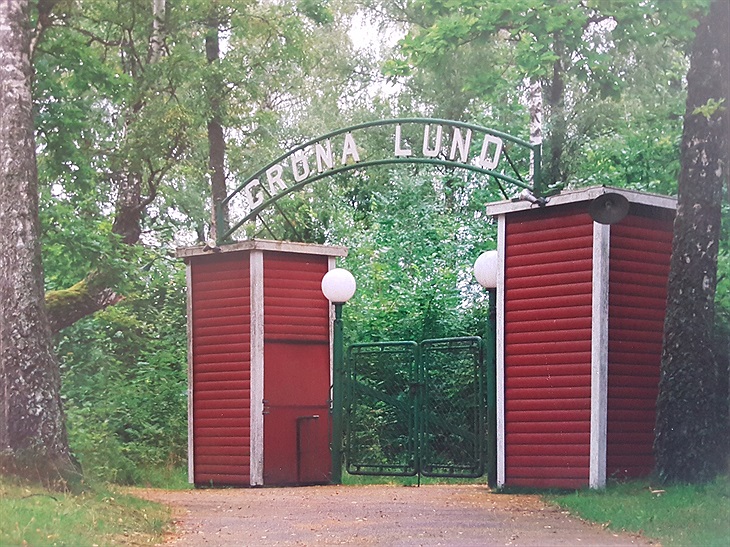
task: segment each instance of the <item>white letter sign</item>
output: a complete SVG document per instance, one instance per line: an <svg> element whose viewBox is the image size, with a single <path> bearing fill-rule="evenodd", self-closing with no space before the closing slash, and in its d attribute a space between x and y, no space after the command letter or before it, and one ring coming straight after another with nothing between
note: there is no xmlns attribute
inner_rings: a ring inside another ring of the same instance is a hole
<svg viewBox="0 0 730 547"><path fill-rule="evenodd" d="M440 153L442 145L442 126L437 124L437 130L435 139L434 148L430 148L430 125L425 125L424 128L423 145L422 150L424 157L436 157Z"/></svg>
<svg viewBox="0 0 730 547"><path fill-rule="evenodd" d="M247 184L245 186L243 190L245 198L249 205L251 209L254 209L264 203L263 197L259 191L254 194L254 188L261 185L258 179L253 179Z"/></svg>
<svg viewBox="0 0 730 547"><path fill-rule="evenodd" d="M497 165L499 161L503 143L501 138L486 133L483 143L480 156L477 164L484 169L493 170ZM495 150L490 159L487 157L491 143L495 145Z"/></svg>
<svg viewBox="0 0 730 547"><path fill-rule="evenodd" d="M454 129L451 147L449 156L449 160L455 160L457 149L458 149L461 163L467 163L468 155L471 142L472 133L471 129L466 129L466 137L462 138L461 130L455 127Z"/></svg>
<svg viewBox="0 0 730 547"><path fill-rule="evenodd" d="M348 156L351 156L354 162L356 163L360 161L360 159L354 139L351 133L346 133L343 147L343 151L341 161L342 165L346 165Z"/></svg>
<svg viewBox="0 0 730 547"><path fill-rule="evenodd" d="M300 151L292 155L291 162L293 176L296 182L301 182L307 178L310 174L310 168L308 164L308 158L306 154ZM301 166L301 172L300 170L298 166Z"/></svg>
<svg viewBox="0 0 730 547"><path fill-rule="evenodd" d="M325 169L333 169L334 163L331 142L329 139L325 141L326 148L319 143L315 143L315 153L317 165L317 169L319 173L325 172Z"/></svg>
<svg viewBox="0 0 730 547"><path fill-rule="evenodd" d="M355 169L361 171L372 166L410 164L438 166L480 173L508 183L523 187L527 176L533 176L535 196L544 190L540 184L540 165L532 158L539 157L540 146L503 132L460 121L434 118L413 118L405 117L389 120L375 120L332 131L297 145L242 182L226 200L236 195L245 203L236 200L232 209L250 207L243 220L231 229L231 233L244 223L255 219L262 209L274 204L281 198L317 180ZM377 140L372 142L364 130L372 130L377 132L373 135ZM520 154L509 153L513 146L519 146ZM361 149L356 143L359 138L364 144ZM385 146L374 145L384 139ZM502 152L506 160L500 165ZM393 137L393 148L388 144Z"/></svg>
<svg viewBox="0 0 730 547"><path fill-rule="evenodd" d="M282 190L286 190L287 187L282 178L283 169L281 165L274 165L266 171L267 180L270 193L271 197L277 193L277 187Z"/></svg>
<svg viewBox="0 0 730 547"><path fill-rule="evenodd" d="M395 130L395 146L394 155L397 157L407 157L413 154L411 148L404 148L401 143L401 124L397 124Z"/></svg>

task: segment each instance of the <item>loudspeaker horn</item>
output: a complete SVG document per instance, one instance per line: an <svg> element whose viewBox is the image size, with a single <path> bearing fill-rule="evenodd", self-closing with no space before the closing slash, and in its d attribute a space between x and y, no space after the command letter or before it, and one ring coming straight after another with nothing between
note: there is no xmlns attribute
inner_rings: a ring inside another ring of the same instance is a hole
<svg viewBox="0 0 730 547"><path fill-rule="evenodd" d="M594 199L589 206L589 213L593 220L601 224L614 224L619 222L625 218L629 211L630 203L626 197L617 193L606 193Z"/></svg>

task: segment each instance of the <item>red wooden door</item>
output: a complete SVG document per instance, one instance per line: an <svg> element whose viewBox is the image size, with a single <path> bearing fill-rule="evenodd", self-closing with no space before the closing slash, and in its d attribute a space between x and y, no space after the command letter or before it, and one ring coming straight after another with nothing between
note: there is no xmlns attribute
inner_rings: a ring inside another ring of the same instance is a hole
<svg viewBox="0 0 730 547"><path fill-rule="evenodd" d="M264 485L304 484L321 484L329 482L331 474L329 392L330 379L329 362L329 344L321 344L269 343L265 346L264 399Z"/></svg>
<svg viewBox="0 0 730 547"><path fill-rule="evenodd" d="M321 292L321 279L328 269L328 257L269 253L264 256L264 445L263 483L267 485L328 483L331 475L329 398L330 388L329 303Z"/></svg>

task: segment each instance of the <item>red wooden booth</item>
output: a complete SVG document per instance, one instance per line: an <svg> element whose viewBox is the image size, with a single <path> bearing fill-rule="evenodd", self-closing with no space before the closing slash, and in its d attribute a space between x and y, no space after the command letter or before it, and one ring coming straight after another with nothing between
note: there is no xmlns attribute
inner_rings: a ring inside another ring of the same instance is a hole
<svg viewBox="0 0 730 547"><path fill-rule="evenodd" d="M543 206L525 201L506 201L488 205L487 212L498 219L497 356L497 481L499 486L556 487L603 487L607 477L637 477L647 475L654 468L652 449L673 222L676 202L673 198L617 189L598 187L555 195ZM629 199L628 215L612 225L594 222L588 211L593 200L611 192Z"/></svg>
<svg viewBox="0 0 730 547"><path fill-rule="evenodd" d="M329 483L331 474L330 442L331 324L330 305L321 292L321 280L325 273L334 267L335 257L347 255L345 248L258 240L249 240L214 249L195 247L178 249L177 256L184 258L187 266L188 308L189 412L189 481L199 486L249 486Z"/></svg>

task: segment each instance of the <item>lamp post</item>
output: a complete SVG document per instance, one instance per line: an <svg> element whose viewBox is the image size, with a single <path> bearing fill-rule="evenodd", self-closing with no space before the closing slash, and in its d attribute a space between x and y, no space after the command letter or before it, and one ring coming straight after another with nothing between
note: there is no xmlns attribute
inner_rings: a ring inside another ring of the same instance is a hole
<svg viewBox="0 0 730 547"><path fill-rule="evenodd" d="M496 452L497 446L496 425L496 397L497 393L496 386L496 294L498 267L498 251L486 251L478 257L474 265L474 275L479 283L488 290L489 304L487 330L485 334L485 354L487 365L486 375L487 387L487 454L488 458L487 467L488 485L493 488L496 484Z"/></svg>
<svg viewBox="0 0 730 547"><path fill-rule="evenodd" d="M333 363L332 408L332 445L331 449L332 467L332 483L341 485L342 475L343 399L344 377L344 350L342 318L342 306L354 295L356 288L356 282L352 274L348 270L337 268L329 271L323 278L321 286L324 295L335 307L335 317L333 327Z"/></svg>

